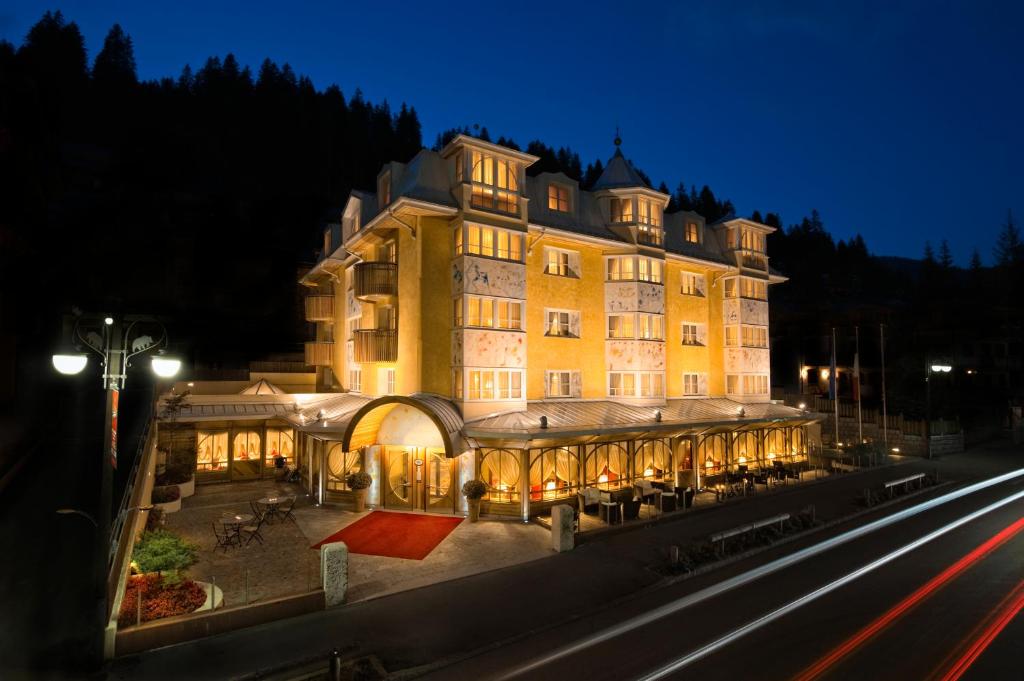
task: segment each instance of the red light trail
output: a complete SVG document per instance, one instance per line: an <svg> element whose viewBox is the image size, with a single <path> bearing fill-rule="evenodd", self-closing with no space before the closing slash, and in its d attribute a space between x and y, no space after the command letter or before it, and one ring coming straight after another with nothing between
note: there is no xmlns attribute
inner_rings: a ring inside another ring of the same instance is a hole
<svg viewBox="0 0 1024 681"><path fill-rule="evenodd" d="M881 616L855 634L795 677L795 681L810 681L817 678L929 596L1024 529L1024 518L1020 518L974 549Z"/></svg>
<svg viewBox="0 0 1024 681"><path fill-rule="evenodd" d="M1024 581L1021 581L996 609L994 618L988 619L988 626L976 637L959 658L941 678L942 681L957 681L971 666L985 650L1024 607Z"/></svg>

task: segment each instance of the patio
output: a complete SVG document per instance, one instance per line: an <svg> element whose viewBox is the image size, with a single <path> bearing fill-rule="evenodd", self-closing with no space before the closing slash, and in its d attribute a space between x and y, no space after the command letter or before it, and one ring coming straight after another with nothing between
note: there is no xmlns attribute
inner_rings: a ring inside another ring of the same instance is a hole
<svg viewBox="0 0 1024 681"><path fill-rule="evenodd" d="M224 605L235 606L309 591L320 587L319 552L310 547L367 515L329 506L316 507L298 486L271 480L197 486L195 495L183 500L182 510L165 516L165 526L199 547L199 562L189 570L191 578L216 583L224 592ZM478 523L461 522L423 561L352 553L350 557L348 602L352 602L495 569L551 555L550 532L540 526L517 521L483 519ZM268 496L293 495L298 496L293 514L295 519L264 524L261 532L265 543L254 541L243 547L217 548L212 526L226 512L249 512L249 501Z"/></svg>

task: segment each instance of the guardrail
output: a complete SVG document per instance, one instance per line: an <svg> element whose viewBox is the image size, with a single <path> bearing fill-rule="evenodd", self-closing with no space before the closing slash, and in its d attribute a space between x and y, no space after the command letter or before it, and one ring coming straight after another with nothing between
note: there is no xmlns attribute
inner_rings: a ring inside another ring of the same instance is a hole
<svg viewBox="0 0 1024 681"><path fill-rule="evenodd" d="M916 473L918 474L911 475L884 483L883 488L891 498L895 487L902 485L904 486L904 491L909 491L909 484L916 481L919 487L923 484L926 476L925 473Z"/></svg>
<svg viewBox="0 0 1024 681"><path fill-rule="evenodd" d="M711 535L709 539L710 543L720 543L724 552L724 543L726 539L768 526L778 523L781 533L782 527L782 523L790 518L790 514L784 513L751 523L746 524L721 532Z"/></svg>
<svg viewBox="0 0 1024 681"><path fill-rule="evenodd" d="M145 425L139 440L135 458L131 470L127 479L123 495L111 527L109 552L108 557L108 571L113 564L115 556L122 541L122 535L137 480L138 473L146 451L147 444L149 443L153 420L151 415Z"/></svg>

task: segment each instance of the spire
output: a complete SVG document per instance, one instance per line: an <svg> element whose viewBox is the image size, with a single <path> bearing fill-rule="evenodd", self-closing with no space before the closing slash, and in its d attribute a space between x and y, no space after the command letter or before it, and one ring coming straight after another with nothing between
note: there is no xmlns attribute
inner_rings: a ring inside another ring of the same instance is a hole
<svg viewBox="0 0 1024 681"><path fill-rule="evenodd" d="M633 166L625 157L620 149L622 141L618 125L616 125L616 135L614 139L615 151L601 175L591 189L596 190L614 188L639 187L648 187L647 183L642 179Z"/></svg>
<svg viewBox="0 0 1024 681"><path fill-rule="evenodd" d="M614 140L614 144L617 149L621 146L622 141L619 130L619 126L616 124L616 131Z"/></svg>

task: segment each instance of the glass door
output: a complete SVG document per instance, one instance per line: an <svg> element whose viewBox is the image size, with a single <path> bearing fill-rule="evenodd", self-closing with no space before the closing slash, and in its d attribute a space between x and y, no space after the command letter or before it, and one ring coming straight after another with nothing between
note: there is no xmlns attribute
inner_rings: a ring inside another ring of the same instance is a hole
<svg viewBox="0 0 1024 681"><path fill-rule="evenodd" d="M262 445L260 433L256 431L248 431L235 434L232 449L231 474L231 480L247 480L259 478L261 473Z"/></svg>
<svg viewBox="0 0 1024 681"><path fill-rule="evenodd" d="M386 480L384 486L384 506L390 508L410 510L414 507L415 491L413 483L414 477L412 469L414 467L413 454L410 449L398 447L385 447Z"/></svg>
<svg viewBox="0 0 1024 681"><path fill-rule="evenodd" d="M443 451L435 452L427 450L425 457L426 466L425 497L427 511L452 513L454 509L454 492L452 488L452 473L453 459L446 458Z"/></svg>

